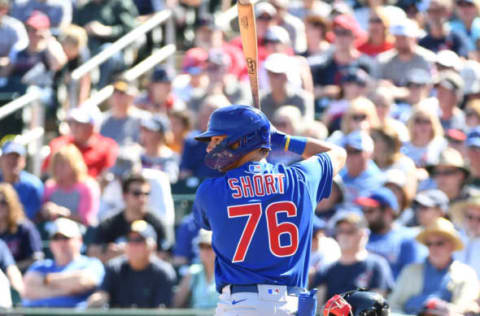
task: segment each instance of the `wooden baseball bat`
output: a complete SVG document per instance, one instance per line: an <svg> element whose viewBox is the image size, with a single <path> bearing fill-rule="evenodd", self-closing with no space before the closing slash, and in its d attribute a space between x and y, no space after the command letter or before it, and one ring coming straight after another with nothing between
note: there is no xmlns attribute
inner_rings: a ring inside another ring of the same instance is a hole
<svg viewBox="0 0 480 316"><path fill-rule="evenodd" d="M250 0L238 0L237 6L238 10L238 16L243 50L246 60L253 101L253 103L256 108L261 109L259 97L258 76L258 56L257 37L254 7Z"/></svg>

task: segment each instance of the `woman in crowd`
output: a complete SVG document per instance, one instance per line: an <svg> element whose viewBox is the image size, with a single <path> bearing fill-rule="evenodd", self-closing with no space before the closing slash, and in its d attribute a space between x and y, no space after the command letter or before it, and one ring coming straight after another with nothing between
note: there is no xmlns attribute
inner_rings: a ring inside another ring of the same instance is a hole
<svg viewBox="0 0 480 316"><path fill-rule="evenodd" d="M24 271L35 261L43 258L42 247L42 243L40 235L34 224L28 220L25 216L22 205L14 188L8 183L0 183L0 238L6 243L12 254L19 269Z"/></svg>
<svg viewBox="0 0 480 316"><path fill-rule="evenodd" d="M45 184L44 203L41 214L45 220L50 221L61 216L68 217L87 226L91 226L96 224L99 205L100 190L96 181L88 176L87 172L87 168L83 159L82 155L75 145L71 144L64 146L53 155L50 166L52 178L48 179Z"/></svg>
<svg viewBox="0 0 480 316"><path fill-rule="evenodd" d="M307 14L305 20L305 27L307 43L307 51L302 54L306 57L320 55L326 53L329 49L331 45L327 40L327 34L330 28L328 19L327 19L319 12L314 11Z"/></svg>
<svg viewBox="0 0 480 316"><path fill-rule="evenodd" d="M473 128L477 126L480 126L480 100L478 99L473 99L466 104L465 110L466 122L467 128Z"/></svg>
<svg viewBox="0 0 480 316"><path fill-rule="evenodd" d="M201 229L196 240L199 250L200 263L194 264L190 266L187 273L180 282L178 290L174 298L174 307L215 308L218 300L218 294L216 290L214 276L215 254L212 248L211 242L212 236L212 232Z"/></svg>
<svg viewBox="0 0 480 316"><path fill-rule="evenodd" d="M394 47L394 39L389 33L390 20L389 20L383 7L378 7L370 11L368 22L368 37L367 41L358 47L359 51L372 57L373 57Z"/></svg>

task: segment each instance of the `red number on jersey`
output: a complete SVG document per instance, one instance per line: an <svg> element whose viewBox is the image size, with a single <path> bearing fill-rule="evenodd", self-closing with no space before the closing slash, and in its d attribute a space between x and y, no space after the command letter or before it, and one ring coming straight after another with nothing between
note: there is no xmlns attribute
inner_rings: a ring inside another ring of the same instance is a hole
<svg viewBox="0 0 480 316"><path fill-rule="evenodd" d="M289 218L297 215L297 209L294 203L290 202L275 202L266 207L267 227L269 239L270 252L277 257L284 257L294 255L298 248L298 229L296 225L288 222L278 223L277 213L286 213ZM232 262L243 262L261 217L262 213L261 203L254 203L248 204L232 206L228 207L228 217L232 218L248 216L248 218L236 249ZM280 236L283 234L288 234L290 238L290 244L282 246L280 242Z"/></svg>

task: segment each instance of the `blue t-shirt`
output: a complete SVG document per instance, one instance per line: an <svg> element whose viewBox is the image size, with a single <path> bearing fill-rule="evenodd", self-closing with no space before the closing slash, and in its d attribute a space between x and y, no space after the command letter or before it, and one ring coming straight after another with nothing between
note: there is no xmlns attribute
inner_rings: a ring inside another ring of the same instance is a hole
<svg viewBox="0 0 480 316"><path fill-rule="evenodd" d="M317 287L318 285L325 284L327 288L327 293L326 297L331 297L336 294L341 293L359 288L372 289L378 289L388 291L393 288L394 284L392 273L387 261L382 257L378 255L369 253L365 260L346 265L338 261L326 267L318 272L315 277L311 287Z"/></svg>
<svg viewBox="0 0 480 316"><path fill-rule="evenodd" d="M19 181L13 184L16 191L24 208L25 213L30 220L34 220L36 214L39 210L42 204L42 200L44 187L40 179L33 175L25 171L21 171L19 177ZM3 182L3 177L0 173L0 182Z"/></svg>
<svg viewBox="0 0 480 316"><path fill-rule="evenodd" d="M348 173L346 166L340 171L340 175L343 181L345 189L345 202L348 204L353 203L355 199L361 196L365 196L376 189L382 186L384 182L385 178L384 174L372 160L370 160L365 171L364 171L359 175L355 177L351 177Z"/></svg>
<svg viewBox="0 0 480 316"><path fill-rule="evenodd" d="M56 265L55 261L51 259L42 260L36 262L28 269L27 273L32 271L44 275L48 273L69 272L83 270L89 271L96 281L97 285L99 285L103 279L105 272L104 267L100 260L84 256L80 256L79 258L64 266L60 266ZM22 299L22 305L26 307L75 307L84 305L90 295L94 292L95 288L91 290L80 294L59 296L55 297L34 300Z"/></svg>
<svg viewBox="0 0 480 316"><path fill-rule="evenodd" d="M193 176L197 177L201 179L211 177L218 177L223 175L216 170L212 169L205 165L204 160L206 153L206 149L209 143L205 142L196 141L194 137L201 133L198 131L192 131L186 138L184 142L184 146L180 164L180 171L185 170L191 171Z"/></svg>
<svg viewBox="0 0 480 316"><path fill-rule="evenodd" d="M6 269L10 266L15 264L15 261L6 243L1 240L0 241L0 270L2 270L6 275Z"/></svg>
<svg viewBox="0 0 480 316"><path fill-rule="evenodd" d="M12 234L8 232L0 235L0 239L4 241L7 244L10 251L14 258L16 262L23 260L31 258L34 254L42 251L42 241L40 235L38 231L31 221L26 220L18 224L16 232Z"/></svg>
<svg viewBox="0 0 480 316"><path fill-rule="evenodd" d="M287 167L283 164L275 165L265 162L250 162L227 172L223 177L207 179L199 186L193 208L195 218L202 228L213 230L212 245L216 255L215 272L217 291L229 284L270 284L305 287L306 283L311 249L312 221L315 207L321 199L329 196L331 190L333 171L331 160L327 154L320 154Z"/></svg>
<svg viewBox="0 0 480 316"><path fill-rule="evenodd" d="M371 233L367 245L367 249L384 257L388 262L392 270L394 278L396 279L403 268L410 263L416 263L422 260L420 247L412 235L408 228L400 227L396 227L385 234L381 234Z"/></svg>

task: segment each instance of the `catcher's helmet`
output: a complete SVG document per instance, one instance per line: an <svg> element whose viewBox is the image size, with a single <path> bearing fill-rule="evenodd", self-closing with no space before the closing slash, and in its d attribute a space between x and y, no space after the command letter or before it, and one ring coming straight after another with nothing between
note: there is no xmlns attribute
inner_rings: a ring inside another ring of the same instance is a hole
<svg viewBox="0 0 480 316"><path fill-rule="evenodd" d="M353 290L334 296L328 300L324 307L323 314L325 316L388 316L390 313L389 305L379 293L363 290Z"/></svg>
<svg viewBox="0 0 480 316"><path fill-rule="evenodd" d="M211 152L207 153L205 160L206 165L210 167L221 171L252 150L259 148L271 149L270 142L270 123L266 116L259 110L250 106L242 105L232 105L217 109L212 114L209 121L207 130L194 138L201 141L209 141L214 136L219 136L226 135L225 140L214 148Z"/></svg>

